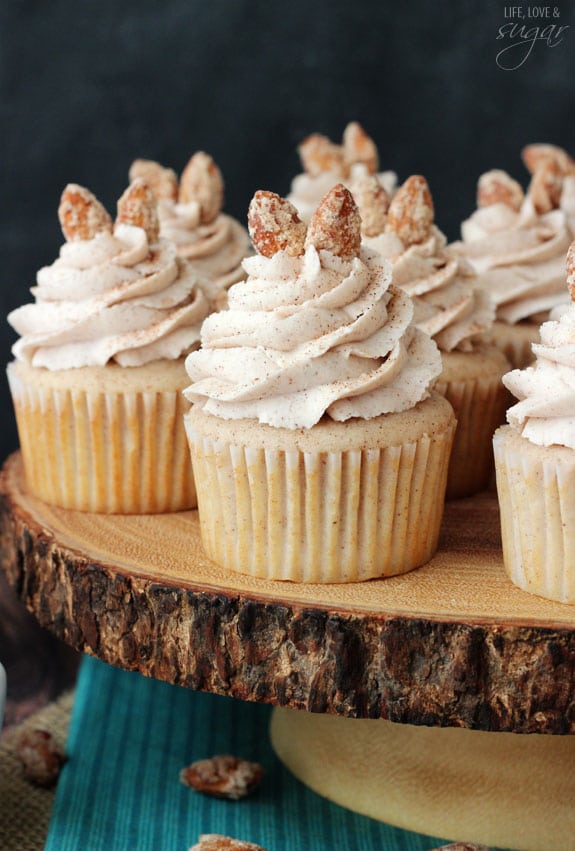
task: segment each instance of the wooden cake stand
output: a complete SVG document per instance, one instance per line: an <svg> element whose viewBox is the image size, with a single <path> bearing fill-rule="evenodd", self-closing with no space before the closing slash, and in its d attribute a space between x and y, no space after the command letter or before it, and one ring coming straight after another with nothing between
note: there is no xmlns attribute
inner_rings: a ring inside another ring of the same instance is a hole
<svg viewBox="0 0 575 851"><path fill-rule="evenodd" d="M322 795L364 814L411 830L524 851L570 851L575 848L575 735L575 726L575 608L525 594L510 583L503 572L496 494L487 494L447 504L439 552L429 564L405 576L348 585L311 585L262 581L222 570L207 559L201 547L197 512L147 516L106 516L67 511L46 505L27 494L18 452L7 460L0 476L0 540L3 568L11 585L41 623L70 645L114 665L182 686L275 705L270 735L277 754L298 777Z"/></svg>

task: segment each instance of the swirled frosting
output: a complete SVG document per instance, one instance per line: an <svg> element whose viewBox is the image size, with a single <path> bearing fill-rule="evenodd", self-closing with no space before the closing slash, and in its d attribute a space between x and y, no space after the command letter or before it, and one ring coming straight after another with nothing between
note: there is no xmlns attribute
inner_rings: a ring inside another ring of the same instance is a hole
<svg viewBox="0 0 575 851"><path fill-rule="evenodd" d="M13 356L34 366L53 370L102 365L112 361L124 366L138 366L160 358L176 359L199 344L201 322L208 313L208 302L199 285L197 272L177 257L176 247L164 238L149 246L146 233L142 228L126 224L117 224L113 233L103 231L90 239L67 242L62 247L58 259L51 265L40 270L37 276L37 286L31 289L36 301L10 312L8 321L21 337L13 347Z"/></svg>
<svg viewBox="0 0 575 851"><path fill-rule="evenodd" d="M564 258L571 239L564 210L557 209L542 215L536 213L531 199L527 196L518 213L502 202L477 209L462 225L462 241L451 244L450 249L455 255L466 258L478 274L478 285L490 294L496 305L496 318L512 325L526 319L537 322L547 318L550 310L567 299L564 283Z"/></svg>
<svg viewBox="0 0 575 851"><path fill-rule="evenodd" d="M351 166L349 178L344 178L337 172L326 171L316 175L305 173L298 174L292 181L290 194L286 197L298 211L301 218L304 222L309 222L319 203L332 187L338 183L351 187L358 178L369 173L364 163L356 163ZM377 174L378 179L388 195L392 196L397 188L397 174L392 171L385 171Z"/></svg>
<svg viewBox="0 0 575 851"><path fill-rule="evenodd" d="M425 241L407 246L395 232L385 232L373 237L363 237L363 242L375 250L392 263L394 284L402 288L414 300L414 324L435 340L441 351L471 351L476 343L483 341L493 322L495 311L494 305L488 295L477 288L475 274L466 262L450 255L446 248L446 236L434 225Z"/></svg>
<svg viewBox="0 0 575 851"><path fill-rule="evenodd" d="M179 256L187 260L203 280L203 288L211 302L215 302L220 294L232 284L242 279L244 274L241 262L243 258L250 254L250 240L246 229L231 216L221 213L211 222L204 224L200 223L200 206L197 202L179 203L169 199L161 199L158 204L161 235L176 244Z"/></svg>
<svg viewBox="0 0 575 851"><path fill-rule="evenodd" d="M429 396L429 387L441 370L441 357L435 343L412 325L412 301L391 283L391 266L368 248L349 261L310 245L303 256L292 257L282 250L270 257L256 256L243 261L248 280L235 284L229 291L229 310L210 315L202 325L202 346L185 360L192 383L184 395L212 415L230 419L248 417L273 426L295 429L314 426L324 414L340 422L355 417L371 418L382 414L406 410Z"/></svg>
<svg viewBox="0 0 575 851"><path fill-rule="evenodd" d="M507 410L507 421L532 443L544 446L556 444L575 449L575 305L571 302L559 320L546 322L540 328L541 342L532 346L536 360L534 365L522 370L515 369L503 376L503 383L520 401Z"/></svg>

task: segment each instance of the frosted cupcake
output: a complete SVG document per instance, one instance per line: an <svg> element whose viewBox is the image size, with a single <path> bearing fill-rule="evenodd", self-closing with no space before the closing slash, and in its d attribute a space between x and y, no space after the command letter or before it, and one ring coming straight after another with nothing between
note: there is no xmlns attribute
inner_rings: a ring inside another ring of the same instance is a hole
<svg viewBox="0 0 575 851"><path fill-rule="evenodd" d="M327 137L317 133L306 137L297 148L304 171L293 179L288 200L293 204L303 222L309 222L321 200L334 185L341 182L346 185L361 175L377 175L378 180L388 194L392 194L395 189L397 180L395 173L391 171L378 172L379 157L376 145L358 122L350 122L345 129L341 144L334 143Z"/></svg>
<svg viewBox="0 0 575 851"><path fill-rule="evenodd" d="M32 292L36 301L14 310L7 319L20 336L13 348L15 359L7 368L14 403L28 489L35 497L64 508L106 513L141 513L174 511L195 506L195 490L183 422L187 405L181 392L187 381L183 357L199 344L200 326L209 309L195 272L177 256L175 245L160 238L155 199L145 181L135 180L120 199L115 226L102 204L85 188L71 184L64 189L58 214L66 240L55 263L40 270Z"/></svg>
<svg viewBox="0 0 575 851"><path fill-rule="evenodd" d="M222 212L224 197L224 182L220 170L209 155L200 151L192 156L182 174L179 183L176 173L151 160L135 160L130 169L130 179L143 178L148 182L157 198L161 236L176 244L179 256L189 262L198 275L202 276L204 289L213 309L225 306L226 292L230 285L244 278L241 260L251 253L250 239L246 229L232 217Z"/></svg>
<svg viewBox="0 0 575 851"><path fill-rule="evenodd" d="M435 341L442 354L442 370L434 389L446 397L453 407L458 423L451 457L446 494L447 499L472 495L487 487L493 471L492 437L496 427L504 421L507 396L500 377L510 368L505 356L495 347L486 343L496 310L489 296L477 287L477 277L466 262L448 254L446 236L435 226L433 201L425 177L413 175L401 186L391 201L373 178L364 177L353 185L362 220L362 242L392 263L394 284L400 287L414 300L414 324Z"/></svg>
<svg viewBox="0 0 575 851"><path fill-rule="evenodd" d="M499 428L494 437L497 489L500 508L504 565L509 578L523 590L561 602L575 603L575 306L575 242L567 256L567 279L572 301L559 320L544 323L540 330L540 343L532 345L536 361L533 366L508 373L502 380L519 401L507 411L509 425Z"/></svg>
<svg viewBox="0 0 575 851"><path fill-rule="evenodd" d="M538 339L539 325L548 318L551 310L566 301L563 270L564 257L571 238L565 212L559 208L564 178L559 166L552 160L544 159L539 162L531 161L534 172L526 196L519 184L503 171L493 170L481 176L478 185L476 212L462 224L462 242L452 244L451 250L469 261L479 276L479 284L495 301L497 312L492 334L493 342L503 350L513 367L521 368L532 360L531 344Z"/></svg>
<svg viewBox="0 0 575 851"><path fill-rule="evenodd" d="M249 209L249 229L258 255L243 262L249 278L229 289L229 310L211 315L202 325L202 346L185 363L192 382L184 394L194 404L185 418L195 472L202 540L209 557L227 568L262 578L315 582L349 582L404 573L430 560L437 546L449 456L455 423L451 406L429 388L441 370L441 357L434 342L411 324L413 308L410 298L391 284L391 267L374 252L360 246L360 219L351 195L343 185L336 185L321 202L307 230L292 205L270 192L256 192Z"/></svg>

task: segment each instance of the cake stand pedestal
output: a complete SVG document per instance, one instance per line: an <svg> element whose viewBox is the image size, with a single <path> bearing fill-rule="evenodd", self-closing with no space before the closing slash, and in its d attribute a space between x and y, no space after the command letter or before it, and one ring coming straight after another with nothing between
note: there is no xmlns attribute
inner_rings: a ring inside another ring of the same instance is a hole
<svg viewBox="0 0 575 851"><path fill-rule="evenodd" d="M209 561L202 550L197 512L147 516L106 516L67 511L44 504L27 494L19 453L6 460L0 479L0 541L3 568L13 588L42 624L75 649L97 656L110 664L187 687L275 705L271 739L281 759L310 787L345 806L409 829L529 851L575 851L575 812L571 792L575 779L575 737L555 735L575 733L575 608L531 596L512 585L504 575L500 548L498 506L493 493L447 504L439 552L429 564L405 576L349 585L309 585L263 581L225 571Z"/></svg>

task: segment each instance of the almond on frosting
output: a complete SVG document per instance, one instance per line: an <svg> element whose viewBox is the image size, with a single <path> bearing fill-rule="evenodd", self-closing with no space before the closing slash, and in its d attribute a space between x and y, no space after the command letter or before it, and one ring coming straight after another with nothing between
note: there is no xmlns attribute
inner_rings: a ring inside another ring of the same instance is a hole
<svg viewBox="0 0 575 851"><path fill-rule="evenodd" d="M493 169L480 176L477 187L477 204L479 208L487 207L493 204L502 203L518 213L524 200L524 193L520 184L508 175L505 171L498 169Z"/></svg>
<svg viewBox="0 0 575 851"><path fill-rule="evenodd" d="M131 182L138 178L143 178L148 184L158 200L166 199L177 200L179 188L178 178L174 170L163 166L155 161L144 159L137 159L132 164L129 171L129 178Z"/></svg>
<svg viewBox="0 0 575 851"><path fill-rule="evenodd" d="M384 231L390 202L389 196L385 189L380 183L375 175L362 175L351 185L351 190L359 210L361 218L361 234L368 237L376 236Z"/></svg>
<svg viewBox="0 0 575 851"><path fill-rule="evenodd" d="M305 138L298 147L298 152L305 172L312 176L317 176L323 173L332 173L339 177L345 177L348 172L348 167L345 161L342 147L321 134L314 133Z"/></svg>
<svg viewBox="0 0 575 851"><path fill-rule="evenodd" d="M304 253L304 246L306 235L306 226L300 219L295 208L289 202L273 192L258 190L251 201L248 212L248 229L254 246L258 253L266 257L271 257L279 251L284 250L291 256L299 256Z"/></svg>
<svg viewBox="0 0 575 851"><path fill-rule="evenodd" d="M58 215L63 233L68 242L79 240L88 240L102 232L111 232L113 227L111 217L95 196L86 188L76 184L68 184L63 191L58 211Z"/></svg>
<svg viewBox="0 0 575 851"><path fill-rule="evenodd" d="M141 228L145 231L148 242L153 243L159 239L159 223L156 199L150 187L143 178L136 178L128 187L118 201L116 223L132 225Z"/></svg>
<svg viewBox="0 0 575 851"><path fill-rule="evenodd" d="M420 175L412 175L404 183L396 193L389 207L386 225L386 231L395 233L403 242L407 246L423 242L430 234L434 219L434 209L432 197L426 179Z"/></svg>
<svg viewBox="0 0 575 851"><path fill-rule="evenodd" d="M312 244L317 250L326 250L343 259L350 259L358 256L361 242L361 221L359 212L351 193L343 184L337 184L324 198L318 207L308 227L305 243L306 248Z"/></svg>
<svg viewBox="0 0 575 851"><path fill-rule="evenodd" d="M224 184L222 175L220 170L213 160L211 156L199 150L190 159L181 176L179 194L179 201L184 204L194 202L198 204L200 211L200 223L208 224L214 221L222 210L224 193Z"/></svg>
<svg viewBox="0 0 575 851"><path fill-rule="evenodd" d="M532 179L528 188L528 194L535 210L539 214L543 214L559 207L562 193L564 174L557 162L550 159L544 161L538 166L533 174Z"/></svg>
<svg viewBox="0 0 575 851"><path fill-rule="evenodd" d="M558 146L545 143L534 143L524 147L521 154L524 164L530 173L534 174L544 162L553 161L564 175L575 175L575 161L565 150Z"/></svg>
<svg viewBox="0 0 575 851"><path fill-rule="evenodd" d="M344 131L342 140L343 156L350 169L353 164L358 163L364 163L368 173L373 175L377 172L379 164L379 159L377 147L373 141L358 122L353 121L348 124Z"/></svg>

